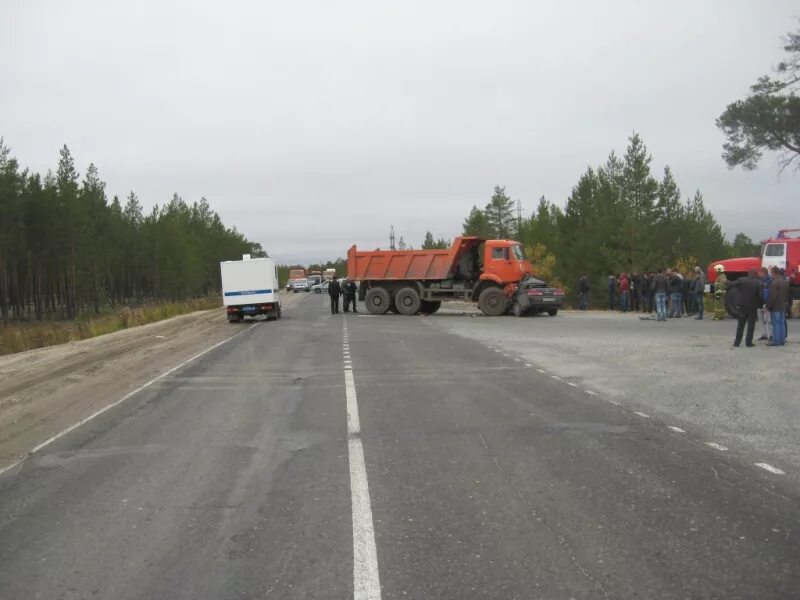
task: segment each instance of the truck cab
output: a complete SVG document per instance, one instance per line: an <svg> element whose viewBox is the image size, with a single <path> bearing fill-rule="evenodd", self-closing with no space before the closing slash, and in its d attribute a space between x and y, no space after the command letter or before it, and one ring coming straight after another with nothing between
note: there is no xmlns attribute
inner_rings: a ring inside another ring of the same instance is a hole
<svg viewBox="0 0 800 600"><path fill-rule="evenodd" d="M713 284L716 279L716 266L722 265L729 281L747 274L750 268L769 268L776 266L785 270L787 280L790 286L790 294L793 299L800 298L800 234L800 229L783 229L778 231L777 235L767 240L762 243L762 252L760 257L748 257L714 261L708 266L708 281Z"/></svg>
<svg viewBox="0 0 800 600"><path fill-rule="evenodd" d="M492 281L504 287L509 284L515 284L533 275L532 265L525 255L521 245L517 242L509 240L488 240L484 243L483 264L480 279Z"/></svg>

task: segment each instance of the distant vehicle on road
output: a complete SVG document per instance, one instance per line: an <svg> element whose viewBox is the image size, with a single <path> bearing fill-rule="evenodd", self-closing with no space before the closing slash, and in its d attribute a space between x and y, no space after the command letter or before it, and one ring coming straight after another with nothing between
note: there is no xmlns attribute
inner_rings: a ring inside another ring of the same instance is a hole
<svg viewBox="0 0 800 600"><path fill-rule="evenodd" d="M336 275L336 270L332 268L327 268L323 273L323 279L327 281L331 281Z"/></svg>
<svg viewBox="0 0 800 600"><path fill-rule="evenodd" d="M220 263L223 300L229 322L241 322L245 316L252 317L265 314L268 320L278 320L281 316L277 267L271 258L250 258L250 255L244 255L241 261L224 261Z"/></svg>
<svg viewBox="0 0 800 600"><path fill-rule="evenodd" d="M327 293L330 282L326 280L322 282L311 287L311 291L319 294L323 293Z"/></svg>
<svg viewBox="0 0 800 600"><path fill-rule="evenodd" d="M521 282L512 300L511 310L514 315L519 317L546 312L551 316L556 316L564 301L565 294L563 289L551 287L546 283L534 277L530 277Z"/></svg>
<svg viewBox="0 0 800 600"><path fill-rule="evenodd" d="M310 287L314 287L313 286L321 283L322 281L322 275L319 273L315 274L309 274L307 278L306 278Z"/></svg>
<svg viewBox="0 0 800 600"><path fill-rule="evenodd" d="M297 279L291 281L291 289L294 293L301 292L310 292L310 287L308 283L307 279Z"/></svg>
<svg viewBox="0 0 800 600"><path fill-rule="evenodd" d="M482 312L490 316L498 316L506 313L521 281L532 275L532 267L518 242L510 240L488 240L477 237L456 237L450 249L392 251L388 250L360 251L353 245L348 252L347 277L361 282L359 296L371 314L384 314L391 310L408 316L421 312L429 314L436 312L443 301L452 300L475 301Z"/></svg>

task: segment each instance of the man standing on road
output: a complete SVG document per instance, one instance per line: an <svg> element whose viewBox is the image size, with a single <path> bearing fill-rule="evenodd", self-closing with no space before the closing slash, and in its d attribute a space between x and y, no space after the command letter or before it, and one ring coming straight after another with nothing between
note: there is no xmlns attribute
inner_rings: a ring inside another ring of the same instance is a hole
<svg viewBox="0 0 800 600"><path fill-rule="evenodd" d="M771 318L771 314L768 308L769 296L769 290L772 280L769 271L765 266L760 269L760 276L762 283L762 303L757 312L758 319L761 324L762 330L762 334L759 340L764 340L769 342L773 341L773 335Z"/></svg>
<svg viewBox="0 0 800 600"><path fill-rule="evenodd" d="M622 313L628 312L629 308L630 288L630 282L626 273L621 273L619 278L620 300L620 309Z"/></svg>
<svg viewBox="0 0 800 600"><path fill-rule="evenodd" d="M580 277L578 286L579 296L579 309L584 311L588 309L588 299L590 288L589 280L586 274L584 274Z"/></svg>
<svg viewBox="0 0 800 600"><path fill-rule="evenodd" d="M773 341L767 345L771 346L781 346L785 345L786 337L786 310L789 299L789 286L778 267L772 267L772 281L770 285L767 306L770 312L773 332Z"/></svg>
<svg viewBox="0 0 800 600"><path fill-rule="evenodd" d="M704 313L704 298L705 282L701 268L697 265L694 270L695 274L691 284L691 293L693 296L696 309L698 314L695 318L697 320L702 320Z"/></svg>
<svg viewBox="0 0 800 600"><path fill-rule="evenodd" d="M670 295L670 317L679 318L682 316L682 297L683 283L679 273L668 270L668 283Z"/></svg>
<svg viewBox="0 0 800 600"><path fill-rule="evenodd" d="M640 312L642 301L642 286L643 282L642 275L634 272L631 277L631 308L632 312Z"/></svg>
<svg viewBox="0 0 800 600"><path fill-rule="evenodd" d="M339 298L342 290L339 282L336 276L334 274L333 278L328 287L328 293L330 297L331 309L331 314L339 314Z"/></svg>
<svg viewBox="0 0 800 600"><path fill-rule="evenodd" d="M357 287L354 281L348 279L343 286L344 308L345 313L349 312L350 305L352 304L352 312L357 313L356 302L356 297Z"/></svg>
<svg viewBox="0 0 800 600"><path fill-rule="evenodd" d="M652 278L652 290L653 290L658 322L659 321L666 321L667 317L666 300L667 296L668 284L666 276L663 273L663 269L658 269L658 273Z"/></svg>
<svg viewBox="0 0 800 600"><path fill-rule="evenodd" d="M762 284L758 277L757 269L751 269L748 275L727 284L727 289L737 289L738 293L736 300L738 311L737 326L734 347L739 347L741 342L745 324L747 324L747 331L745 339L746 347L754 347L753 339L757 310L762 301Z"/></svg>

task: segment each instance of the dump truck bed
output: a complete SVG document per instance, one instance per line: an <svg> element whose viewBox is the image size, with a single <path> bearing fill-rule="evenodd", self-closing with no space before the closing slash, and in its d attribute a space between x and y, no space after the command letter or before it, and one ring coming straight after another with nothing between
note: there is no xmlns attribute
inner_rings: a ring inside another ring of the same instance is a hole
<svg viewBox="0 0 800 600"><path fill-rule="evenodd" d="M449 249L421 250L379 250L370 251L358 250L355 245L348 250L348 278L356 281L407 280L443 280L451 277L460 258L465 252L483 242L483 238L473 237L457 237Z"/></svg>

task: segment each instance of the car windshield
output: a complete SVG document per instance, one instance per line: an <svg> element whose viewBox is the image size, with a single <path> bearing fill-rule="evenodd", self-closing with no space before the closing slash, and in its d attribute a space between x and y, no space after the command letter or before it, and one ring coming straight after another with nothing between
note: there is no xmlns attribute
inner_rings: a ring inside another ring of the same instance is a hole
<svg viewBox="0 0 800 600"><path fill-rule="evenodd" d="M519 260L525 260L526 258L524 251L520 245L511 245L511 251L515 258Z"/></svg>

